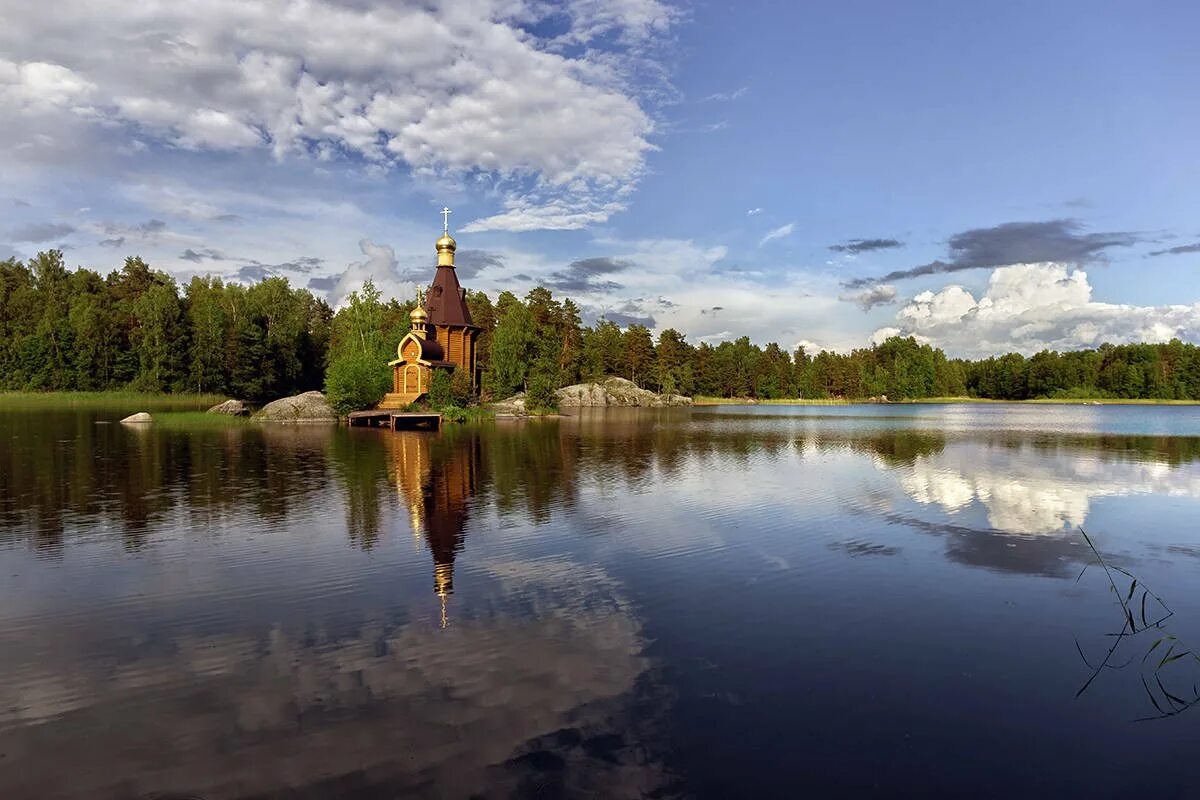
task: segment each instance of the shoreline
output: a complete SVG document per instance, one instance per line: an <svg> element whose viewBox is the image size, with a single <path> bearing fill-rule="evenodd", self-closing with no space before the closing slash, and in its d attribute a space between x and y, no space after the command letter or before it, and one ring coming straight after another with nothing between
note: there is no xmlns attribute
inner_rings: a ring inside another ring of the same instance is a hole
<svg viewBox="0 0 1200 800"><path fill-rule="evenodd" d="M229 398L222 395L203 393L157 393L117 390L113 391L52 391L46 392L0 391L0 409L25 407L41 408L57 405L66 407L106 409L137 406L139 410L187 412L202 411ZM1200 406L1200 400L1182 400L1123 398L1040 398L1024 400L1006 400L970 397L935 397L906 400L874 401L867 398L857 399L830 398L822 399L788 398L761 400L750 398L729 398L694 396L692 407L760 405L766 406L935 405L1003 404L1018 405L1118 405L1141 406ZM491 413L477 415L491 417Z"/></svg>
<svg viewBox="0 0 1200 800"><path fill-rule="evenodd" d="M881 402L868 399L815 399L793 398L758 400L751 398L727 398L695 397L693 406L754 405L797 406L838 406L861 405L883 406L892 405L941 405L1000 404L1023 405L1128 405L1151 406L1200 406L1200 400L1182 400L1123 398L1039 398L1023 400L1009 400L967 397L939 397Z"/></svg>

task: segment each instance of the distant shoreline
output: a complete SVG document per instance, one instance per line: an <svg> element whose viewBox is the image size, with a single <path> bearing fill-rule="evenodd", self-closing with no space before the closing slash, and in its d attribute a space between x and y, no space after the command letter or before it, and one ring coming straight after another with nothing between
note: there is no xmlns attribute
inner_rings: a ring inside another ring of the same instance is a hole
<svg viewBox="0 0 1200 800"><path fill-rule="evenodd" d="M693 398L694 406L751 405L804 406L891 405L973 404L1061 405L1140 405L1155 406L1164 405L1191 406L1200 405L1200 401L1194 400L1097 398L1074 398L1064 399L1042 398L1023 400L1009 400L967 397L937 397L908 400L874 401L868 398L856 399L813 399L793 398L762 400L750 398L717 398L700 396Z"/></svg>

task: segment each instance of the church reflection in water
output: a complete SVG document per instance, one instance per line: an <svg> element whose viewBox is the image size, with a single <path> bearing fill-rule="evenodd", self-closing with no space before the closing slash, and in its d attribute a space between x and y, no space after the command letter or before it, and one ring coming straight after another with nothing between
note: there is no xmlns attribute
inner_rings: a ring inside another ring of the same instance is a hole
<svg viewBox="0 0 1200 800"><path fill-rule="evenodd" d="M433 589L441 601L441 617L443 628L448 624L447 603L454 590L454 561L463 549L470 502L479 489L482 465L480 440L477 436L445 437L421 432L403 432L383 437L388 454L388 473L398 493L400 502L407 511L413 535L425 542L433 558Z"/></svg>

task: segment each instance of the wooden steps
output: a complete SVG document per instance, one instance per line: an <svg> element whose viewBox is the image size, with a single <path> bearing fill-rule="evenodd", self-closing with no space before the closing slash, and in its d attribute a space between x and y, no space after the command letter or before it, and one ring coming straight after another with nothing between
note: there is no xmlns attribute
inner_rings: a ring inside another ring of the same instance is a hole
<svg viewBox="0 0 1200 800"><path fill-rule="evenodd" d="M414 402L422 396L425 392L410 392L406 393L387 393L377 406L380 409L402 409Z"/></svg>

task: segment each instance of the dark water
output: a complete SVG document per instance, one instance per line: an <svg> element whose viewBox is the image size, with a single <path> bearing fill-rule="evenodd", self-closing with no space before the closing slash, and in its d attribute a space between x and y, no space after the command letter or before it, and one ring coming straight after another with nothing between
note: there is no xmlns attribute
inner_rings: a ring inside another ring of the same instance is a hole
<svg viewBox="0 0 1200 800"><path fill-rule="evenodd" d="M120 412L0 413L0 798L127 798L170 792L203 797L736 797L943 796L1193 797L1200 789L1200 709L1164 716L1194 696L1200 664L1188 656L1156 667L1174 640L1143 656L1166 633L1200 646L1200 408L925 406L920 407L742 408L600 413L556 420L451 428L440 434L277 426L187 431L102 424ZM1089 568L1083 525L1112 565L1140 580L1130 599L1139 634L1120 637L1108 666L1077 696L1127 620L1101 568ZM1141 630L1141 587L1148 586L1175 612L1159 629Z"/></svg>

